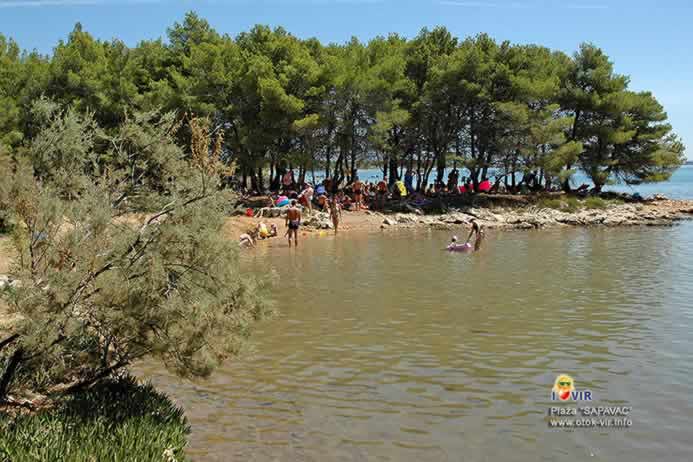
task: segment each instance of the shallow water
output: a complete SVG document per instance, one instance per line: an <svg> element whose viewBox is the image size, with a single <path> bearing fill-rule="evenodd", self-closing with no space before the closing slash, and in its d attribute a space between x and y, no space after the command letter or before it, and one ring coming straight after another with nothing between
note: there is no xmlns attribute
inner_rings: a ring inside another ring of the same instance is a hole
<svg viewBox="0 0 693 462"><path fill-rule="evenodd" d="M283 248L261 249L244 257L249 270L276 271L280 279L276 291L282 316L261 325L254 335L257 354L226 366L207 382L191 383L176 379L153 367L142 371L183 404L192 426L190 454L195 460L300 461L468 461L684 461L693 454L692 424L693 326L693 221L669 228L586 229L492 232L477 255L443 253L450 234L433 231L398 231L382 235L352 233L346 238L323 237L306 240L298 251ZM596 399L593 405L632 405L631 429L550 430L547 424L551 388L557 373L572 374L578 390L592 389Z"/></svg>

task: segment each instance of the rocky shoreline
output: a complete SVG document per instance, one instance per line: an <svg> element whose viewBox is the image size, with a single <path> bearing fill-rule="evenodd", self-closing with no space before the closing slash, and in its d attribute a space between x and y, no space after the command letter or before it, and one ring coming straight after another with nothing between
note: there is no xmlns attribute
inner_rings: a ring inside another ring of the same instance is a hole
<svg viewBox="0 0 693 462"><path fill-rule="evenodd" d="M518 208L489 208L467 207L453 209L443 214L428 215L418 210L407 213L384 214L379 212L366 211L362 213L377 219L370 222L378 224L381 229L401 227L428 227L444 229L450 229L460 225L465 225L475 219L484 226L491 229L537 229L564 226L669 226L679 221L693 218L693 201L687 201L664 199L642 203L630 203L610 204L602 208L584 208L572 211L549 208L542 208L536 205ZM303 222L306 227L317 229L332 229L332 224L328 214L319 212L306 217Z"/></svg>

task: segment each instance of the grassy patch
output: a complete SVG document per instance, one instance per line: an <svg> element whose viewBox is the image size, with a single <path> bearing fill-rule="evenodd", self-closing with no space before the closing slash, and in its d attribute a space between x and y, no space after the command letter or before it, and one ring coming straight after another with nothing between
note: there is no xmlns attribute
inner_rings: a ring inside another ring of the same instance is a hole
<svg viewBox="0 0 693 462"><path fill-rule="evenodd" d="M624 202L618 199L610 200L606 200L600 197L592 196L582 199L570 196L568 197L545 199L540 200L537 204L540 208L548 208L573 213L581 209L604 209L611 205L621 204Z"/></svg>
<svg viewBox="0 0 693 462"><path fill-rule="evenodd" d="M140 386L132 377L114 380L69 398L53 409L30 415L11 416L0 413L0 461L11 461L15 462L59 460L80 462L105 461L162 461L166 462L187 460L183 452L189 427L181 409L177 407L164 395L156 391L150 384Z"/></svg>
<svg viewBox="0 0 693 462"><path fill-rule="evenodd" d="M608 206L608 202L603 199L599 197L589 197L584 200L584 207L588 209L603 209Z"/></svg>
<svg viewBox="0 0 693 462"><path fill-rule="evenodd" d="M573 197L567 197L565 198L543 199L538 202L538 206L541 208L547 208L559 210L571 213L577 211L581 206L580 202L577 198Z"/></svg>

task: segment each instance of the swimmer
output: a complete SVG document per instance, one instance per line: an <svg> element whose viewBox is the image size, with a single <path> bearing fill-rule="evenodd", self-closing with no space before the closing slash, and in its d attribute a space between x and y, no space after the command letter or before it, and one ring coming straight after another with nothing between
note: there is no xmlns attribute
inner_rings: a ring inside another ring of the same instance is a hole
<svg viewBox="0 0 693 462"><path fill-rule="evenodd" d="M471 245L467 243L465 244L459 244L457 243L458 239L457 236L453 236L451 240L451 242L446 248L446 250L453 252L462 252L471 250Z"/></svg>

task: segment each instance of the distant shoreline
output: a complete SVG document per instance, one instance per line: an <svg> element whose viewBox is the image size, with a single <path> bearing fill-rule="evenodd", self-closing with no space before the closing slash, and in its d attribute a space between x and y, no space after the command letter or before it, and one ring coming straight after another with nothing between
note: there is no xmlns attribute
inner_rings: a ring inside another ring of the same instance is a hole
<svg viewBox="0 0 693 462"><path fill-rule="evenodd" d="M488 229L540 229L564 226L601 226L612 227L635 226L670 226L681 220L693 219L693 200L675 200L663 199L636 203L609 203L596 206L578 206L567 210L561 206L546 207L539 204L508 206L492 206L482 205L451 208L444 213L423 214L419 212L385 212L364 210L357 212L344 210L337 235L355 230L376 231L403 228L457 229L467 227L473 218ZM235 239L261 222L278 225L279 237L261 241L261 245L280 246L287 244L284 238L285 218L277 215L262 217L232 216L227 219L224 229L225 235ZM328 214L321 212L304 213L300 237L332 235L334 231Z"/></svg>

